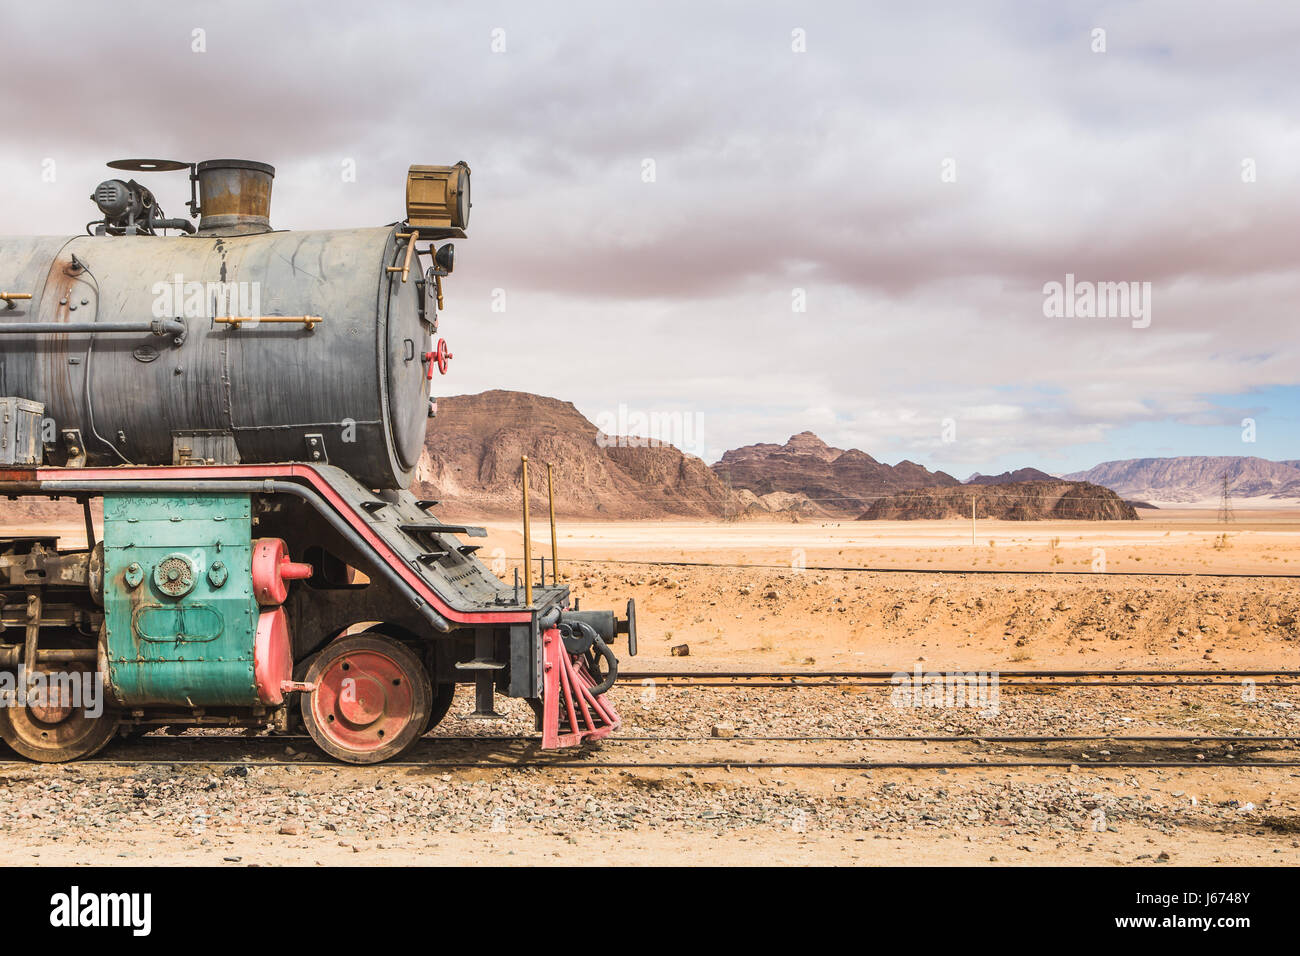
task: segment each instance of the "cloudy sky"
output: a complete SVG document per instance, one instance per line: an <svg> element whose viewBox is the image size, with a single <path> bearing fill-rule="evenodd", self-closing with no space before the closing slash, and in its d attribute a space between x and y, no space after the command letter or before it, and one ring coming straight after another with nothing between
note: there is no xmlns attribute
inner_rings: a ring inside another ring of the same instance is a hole
<svg viewBox="0 0 1300 956"><path fill-rule="evenodd" d="M711 460L728 448L811 429L833 444L965 475L1030 465L1061 473L1115 458L1203 453L1300 459L1300 350L1294 330L1300 280L1300 87L1295 82L1300 4L1262 2L643 3L195 3L6 4L0 18L5 50L0 103L0 234L78 232L93 215L87 196L110 158L258 158L277 167L272 223L283 229L385 224L401 217L408 164L470 162L475 206L440 327L455 355L443 394L511 387L569 399L593 420L655 415L662 435ZM1146 315L1045 316L1045 284L1150 283ZM185 175L150 179L170 215L183 213ZM1243 418L1254 419L1256 442L1243 442Z"/></svg>

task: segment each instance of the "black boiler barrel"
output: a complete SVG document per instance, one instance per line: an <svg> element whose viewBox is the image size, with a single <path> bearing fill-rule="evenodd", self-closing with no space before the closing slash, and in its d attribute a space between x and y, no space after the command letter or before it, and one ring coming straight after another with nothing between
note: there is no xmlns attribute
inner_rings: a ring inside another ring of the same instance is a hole
<svg viewBox="0 0 1300 956"><path fill-rule="evenodd" d="M374 489L409 486L423 446L430 402L424 353L430 349L433 303L422 317L420 271L414 262L407 282L387 267L402 265L406 249L396 227L215 237L0 237L0 292L31 293L33 298L0 305L0 394L44 402L49 431L58 435L48 457L58 464L69 455L62 436L67 429L80 430L89 464L170 464L194 432L232 443L242 463L325 461L343 468ZM185 325L184 339L138 331L113 332L112 325L177 319ZM11 332L8 327L25 323L102 324L104 332ZM320 322L219 322L228 317L319 317Z"/></svg>

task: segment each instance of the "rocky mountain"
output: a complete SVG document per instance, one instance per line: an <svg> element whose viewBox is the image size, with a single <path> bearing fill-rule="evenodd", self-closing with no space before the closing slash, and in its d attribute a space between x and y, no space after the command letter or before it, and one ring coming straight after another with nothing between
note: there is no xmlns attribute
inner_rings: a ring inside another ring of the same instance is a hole
<svg viewBox="0 0 1300 956"><path fill-rule="evenodd" d="M1004 520L1137 520L1133 506L1108 489L1084 482L1058 481L1028 481L989 485L930 488L905 491L874 502L857 520L893 520L969 518L974 501L976 517Z"/></svg>
<svg viewBox="0 0 1300 956"><path fill-rule="evenodd" d="M1124 497L1156 502L1183 503L1204 503L1217 501L1221 496L1224 477L1227 473L1230 494L1237 498L1257 497L1300 498L1300 467L1293 461L1272 461L1252 456L1185 456L1181 457L1131 459L1105 462L1088 470L1063 476L1068 479L1091 482L1112 489Z"/></svg>
<svg viewBox="0 0 1300 956"><path fill-rule="evenodd" d="M905 460L892 467L859 450L832 448L810 431L794 435L784 444L763 443L732 449L713 467L662 442L605 435L569 402L527 393L497 390L440 399L413 486L418 495L443 501L439 514L450 518L515 517L521 508L521 455L537 464L530 472L536 516L546 515L546 462L554 465L557 513L568 518L741 518L779 514L796 518L968 517L973 496L980 516L1011 518L1132 518L1135 512L1122 498L1163 503L1217 500L1226 469L1234 497L1269 495L1300 498L1300 463L1238 457L1141 459L1110 462L1060 480L1030 467L995 476L973 475L964 485L948 474ZM0 502L0 525L38 527L48 523L77 524L81 512L74 503Z"/></svg>
<svg viewBox="0 0 1300 956"><path fill-rule="evenodd" d="M793 436L783 445L761 443L730 450L712 467L715 474L734 488L747 490L760 497L779 492L801 495L828 514L857 514L874 498L907 489L958 486L960 482L944 472L931 472L916 463L905 460L893 466L880 462L858 449L844 450L828 446L812 432L806 431Z"/></svg>
<svg viewBox="0 0 1300 956"><path fill-rule="evenodd" d="M439 398L437 417L431 423L414 487L421 496L440 500L447 514L503 516L521 512L521 455L530 458L530 486L535 516L546 514L546 462L553 464L557 512L567 517L635 518L716 517L743 511L746 505L717 478L704 462L667 444L640 439L625 439L604 435L570 403L529 393L495 390L478 394Z"/></svg>
<svg viewBox="0 0 1300 956"><path fill-rule="evenodd" d="M830 512L800 493L774 492L760 496L747 489L740 489L737 493L744 509L739 516L748 517L759 517L772 514L784 514L788 516L821 517L837 516L840 512Z"/></svg>
<svg viewBox="0 0 1300 956"><path fill-rule="evenodd" d="M977 472L966 479L965 484L988 485L1030 481L1054 481L1058 479L1051 475L1031 467L1026 467L1012 471L1008 471L996 476L983 475Z"/></svg>

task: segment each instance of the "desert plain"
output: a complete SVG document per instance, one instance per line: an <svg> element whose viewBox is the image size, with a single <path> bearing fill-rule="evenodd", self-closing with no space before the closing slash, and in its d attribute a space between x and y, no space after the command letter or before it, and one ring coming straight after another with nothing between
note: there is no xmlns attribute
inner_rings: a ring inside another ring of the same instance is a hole
<svg viewBox="0 0 1300 956"><path fill-rule="evenodd" d="M1185 749L1190 761L1222 764L1251 747L1209 742L1212 737L1282 737L1277 760L1300 761L1300 692L1267 677L1212 687L1003 687L996 708L900 706L886 687L808 686L798 689L692 687L640 678L620 683L611 694L625 722L613 739L558 758L537 753L529 711L517 701L500 701L501 721L468 721L469 693L463 690L449 716L401 762L373 767L332 765L304 738L187 735L115 742L93 762L45 767L6 757L0 769L0 863L187 863L216 865L505 863L966 864L1294 864L1300 860L1300 767L1106 766L1111 760L1167 757L1156 745L1091 739L1166 735L1208 740ZM559 575L586 609L638 603L640 655L621 664L625 671L862 671L1011 673L1039 669L1300 670L1300 603L1292 576L1300 573L1300 511L1242 510L1226 523L1213 510L1161 510L1124 522L977 522L961 521L563 521L558 528ZM518 522L491 521L480 557L509 582L524 545ZM1077 739L1026 745L941 740L1030 735ZM870 764L953 759L976 765L897 768ZM535 520L533 556L550 555L549 528ZM996 766L1015 758L1058 762L1046 768ZM450 767L472 748L475 767ZM678 766L694 760L725 765L703 769Z"/></svg>

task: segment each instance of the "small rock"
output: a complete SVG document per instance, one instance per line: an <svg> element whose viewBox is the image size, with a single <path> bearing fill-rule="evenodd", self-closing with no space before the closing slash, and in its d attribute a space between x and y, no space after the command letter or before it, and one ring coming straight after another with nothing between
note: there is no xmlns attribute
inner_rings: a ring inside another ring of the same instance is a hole
<svg viewBox="0 0 1300 956"><path fill-rule="evenodd" d="M711 735L715 738L727 738L735 736L736 728L732 723L715 723L711 729Z"/></svg>
<svg viewBox="0 0 1300 956"><path fill-rule="evenodd" d="M690 653L689 644L682 644L680 645L671 646L670 652L671 656L678 657L682 657L689 656Z"/></svg>
<svg viewBox="0 0 1300 956"><path fill-rule="evenodd" d="M279 834L282 835L296 836L301 834L301 827L296 824L284 824L279 829Z"/></svg>

